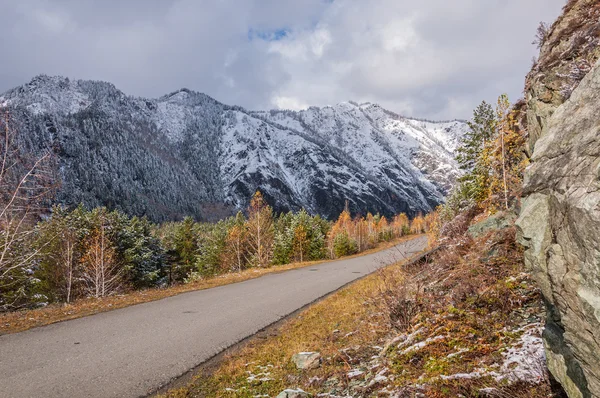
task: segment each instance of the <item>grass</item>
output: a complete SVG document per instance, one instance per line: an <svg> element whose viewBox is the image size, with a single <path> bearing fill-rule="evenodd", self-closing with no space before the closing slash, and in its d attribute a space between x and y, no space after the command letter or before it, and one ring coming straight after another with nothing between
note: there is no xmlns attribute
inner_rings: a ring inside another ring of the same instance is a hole
<svg viewBox="0 0 600 398"><path fill-rule="evenodd" d="M79 318L95 314L161 299L188 292L206 289L244 281L260 277L267 274L286 271L328 262L333 260L324 260L319 261L296 263L266 268L255 268L236 273L230 273L211 278L200 280L192 283L173 286L166 288L158 288L135 291L127 294L110 296L98 299L92 298L79 300L70 304L53 304L39 309L23 310L0 314L0 335L21 332L29 329L67 320ZM387 242L383 242L374 248L352 256L344 257L346 259L363 256L389 248L402 242L419 236L406 236Z"/></svg>
<svg viewBox="0 0 600 398"><path fill-rule="evenodd" d="M167 391L163 397L171 398L196 397L238 397L275 396L287 388L300 388L314 395L366 397L386 396L469 397L491 396L504 397L553 397L544 362L532 363L532 376L529 380L512 382L495 378L494 372L501 372L507 350L521 347L520 342L525 330L539 327L544 312L538 289L523 270L522 253L514 241L514 229L507 229L474 241L465 235L449 243L429 261L409 265L396 264L364 278L315 304L281 326L266 338L251 340L247 345L225 356L212 368L195 376L187 386ZM297 370L291 361L293 354L304 351L316 351L322 355L322 364L317 370ZM473 372L490 372L481 377L462 377ZM357 369L365 373L355 378L348 373ZM383 382L374 384L376 375L384 375ZM487 389L489 395L483 395L482 389Z"/></svg>
<svg viewBox="0 0 600 398"><path fill-rule="evenodd" d="M335 377L344 382L348 383L346 375L356 364L374 354L374 351L354 350L347 348L361 345L365 342L377 341L389 332L387 317L372 302L374 292L380 291L381 279L378 274L373 274L358 281L313 305L282 326L274 336L262 341L254 341L242 348L241 352L226 357L217 371L208 377L199 375L186 387L168 391L164 397L174 398L191 397L238 397L275 396L286 388L301 386L306 391L316 393L324 380ZM293 354L307 351L318 351L324 359L322 366L318 369L310 371L298 371L290 361ZM399 268L398 263L390 268ZM379 272L390 272L386 269Z"/></svg>

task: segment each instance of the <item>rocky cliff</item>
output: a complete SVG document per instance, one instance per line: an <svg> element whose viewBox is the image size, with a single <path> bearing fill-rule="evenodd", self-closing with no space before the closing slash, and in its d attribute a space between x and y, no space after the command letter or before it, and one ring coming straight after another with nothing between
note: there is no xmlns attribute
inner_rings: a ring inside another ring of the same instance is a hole
<svg viewBox="0 0 600 398"><path fill-rule="evenodd" d="M571 397L600 397L600 90L600 64L593 66L598 57L599 19L600 6L597 1L570 1L565 8L565 13L552 27L541 51L540 60L528 77L526 90L529 148L532 153L532 163L525 176L521 214L518 223L521 243L526 247L525 256L526 265L532 270L540 286L547 305L547 321L544 335L549 369Z"/></svg>
<svg viewBox="0 0 600 398"><path fill-rule="evenodd" d="M562 14L555 23L542 33L539 55L526 79L525 91L526 97L528 136L528 152L532 153L536 142L541 136L549 118L558 106L568 99L581 80L590 70L600 55L600 3L596 0L569 0Z"/></svg>

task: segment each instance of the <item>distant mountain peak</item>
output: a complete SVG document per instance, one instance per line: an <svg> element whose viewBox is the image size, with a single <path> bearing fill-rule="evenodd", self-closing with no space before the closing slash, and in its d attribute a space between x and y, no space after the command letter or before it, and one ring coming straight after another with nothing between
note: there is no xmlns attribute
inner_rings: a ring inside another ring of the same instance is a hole
<svg viewBox="0 0 600 398"><path fill-rule="evenodd" d="M240 107L227 106L205 94L184 88L155 99L140 98L126 95L110 83L39 75L26 84L6 92L0 98L0 105L19 108L16 121L21 129L27 129L31 147L50 147L57 151L62 182L58 201L68 205L83 203L89 206L105 205L122 209L130 214L147 215L155 220L173 219L188 215L201 219L213 219L246 206L252 194L259 189L278 212L302 208L334 219L348 200L353 213L379 212L387 215L402 211L412 215L430 210L441 202L459 174L452 152L467 127L463 122L432 122L402 117L376 104L349 102L297 111L247 111Z"/></svg>

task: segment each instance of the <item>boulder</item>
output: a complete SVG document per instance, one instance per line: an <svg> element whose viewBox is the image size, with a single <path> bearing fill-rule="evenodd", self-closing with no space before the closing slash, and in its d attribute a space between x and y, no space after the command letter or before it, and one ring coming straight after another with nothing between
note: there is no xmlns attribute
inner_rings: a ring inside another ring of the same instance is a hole
<svg viewBox="0 0 600 398"><path fill-rule="evenodd" d="M547 363L552 374L563 386L570 397L600 397L600 65L596 64L573 92L569 100L557 108L553 115L548 118L532 155L532 163L525 176L521 214L517 221L519 242L525 246L525 262L539 284L547 306L547 325L543 335L547 354Z"/></svg>
<svg viewBox="0 0 600 398"><path fill-rule="evenodd" d="M278 394L276 398L301 398L310 397L311 395L301 389L287 389Z"/></svg>
<svg viewBox="0 0 600 398"><path fill-rule="evenodd" d="M469 227L467 232L471 237L476 238L486 235L489 231L495 231L510 227L512 226L517 218L517 214L513 212L507 211L509 212L500 212L490 216L485 219L474 224Z"/></svg>
<svg viewBox="0 0 600 398"><path fill-rule="evenodd" d="M308 370L315 369L319 367L321 363L321 357L320 353L316 352L300 352L292 356L292 360L298 369L304 370Z"/></svg>

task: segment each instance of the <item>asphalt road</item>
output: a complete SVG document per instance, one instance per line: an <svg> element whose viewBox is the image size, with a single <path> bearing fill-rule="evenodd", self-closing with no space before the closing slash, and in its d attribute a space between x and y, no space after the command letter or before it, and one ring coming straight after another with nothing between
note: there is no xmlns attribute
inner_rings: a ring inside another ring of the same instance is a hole
<svg viewBox="0 0 600 398"><path fill-rule="evenodd" d="M239 283L193 292L95 315L38 328L15 334L0 336L0 397L135 397L149 394L225 349L323 296L383 266L411 256L425 248L427 238L419 237L390 249L372 254L269 275Z"/></svg>

